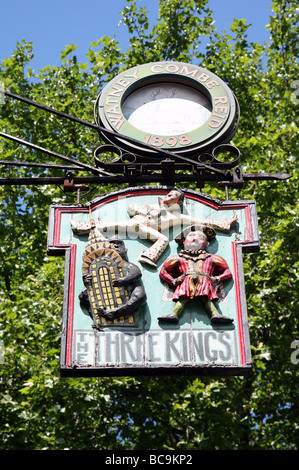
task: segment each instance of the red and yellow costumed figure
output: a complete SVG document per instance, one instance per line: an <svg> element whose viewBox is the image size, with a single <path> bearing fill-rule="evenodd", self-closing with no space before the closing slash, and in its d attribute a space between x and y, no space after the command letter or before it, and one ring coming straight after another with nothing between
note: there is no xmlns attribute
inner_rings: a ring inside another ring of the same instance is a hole
<svg viewBox="0 0 299 470"><path fill-rule="evenodd" d="M227 263L221 256L213 254L207 253L207 249L211 240L215 239L215 232L213 228L205 226L189 226L175 238L177 243L185 246L178 255L173 256L165 262L160 272L160 278L166 283L174 289L173 298L175 305L172 313L158 318L160 322L166 322L177 323L180 315L183 311L187 302L192 299L199 298L208 314L211 316L211 323L230 323L234 320L223 315L216 308L214 301L219 300L217 289L219 283L231 279L232 275Z"/></svg>

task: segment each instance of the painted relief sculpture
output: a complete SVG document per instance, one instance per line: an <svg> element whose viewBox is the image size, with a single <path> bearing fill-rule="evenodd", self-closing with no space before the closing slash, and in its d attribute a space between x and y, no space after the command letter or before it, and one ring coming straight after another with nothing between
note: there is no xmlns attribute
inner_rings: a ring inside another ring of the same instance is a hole
<svg viewBox="0 0 299 470"><path fill-rule="evenodd" d="M214 302L219 299L217 291L218 284L231 279L232 275L227 263L221 256L207 253L206 249L208 248L209 244L216 236L214 228L205 226L189 226L176 237L176 242L184 247L179 254L171 257L165 262L160 272L160 279L166 283L174 289L173 295L174 307L173 312L168 315L159 317L158 320L165 323L178 323L179 317L183 312L187 302L197 298L202 302L204 308L211 318L212 324L221 324L230 323L234 320L226 316L223 316L217 309Z"/></svg>
<svg viewBox="0 0 299 470"><path fill-rule="evenodd" d="M137 261L156 267L156 263L167 247L169 243L169 239L163 232L175 226L187 226L193 224L197 224L214 228L227 233L235 225L237 218L235 217L230 220L203 219L185 214L181 212L181 208L184 198L184 192L175 187L166 195L164 199L158 197L158 204L150 204L146 205L136 204L132 204L128 206L128 213L131 218L127 220L111 221L97 221L96 226L102 233L111 229L121 230L125 228L128 233L138 233L139 238L150 240L154 244L143 253ZM90 232L91 226L89 221L78 221L72 220L71 222L73 233L84 234Z"/></svg>
<svg viewBox="0 0 299 470"><path fill-rule="evenodd" d="M141 272L139 268L126 260L126 249L123 240L116 236L106 240L96 227L94 221L90 219L91 227L88 241L83 254L83 260L82 269L83 281L86 288L79 296L81 303L87 307L96 327L108 325L137 326L137 314L140 307L146 299L146 295L142 286L136 285L136 281L141 277Z"/></svg>

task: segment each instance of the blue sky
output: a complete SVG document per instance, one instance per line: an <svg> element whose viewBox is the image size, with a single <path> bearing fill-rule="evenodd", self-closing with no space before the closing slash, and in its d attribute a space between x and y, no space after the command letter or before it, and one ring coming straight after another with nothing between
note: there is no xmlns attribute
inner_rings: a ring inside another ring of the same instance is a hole
<svg viewBox="0 0 299 470"><path fill-rule="evenodd" d="M125 0L52 0L48 2L40 0L12 0L1 2L0 11L0 61L10 56L18 43L24 38L28 41L33 41L35 57L30 65L37 70L49 65L53 66L59 64L60 51L68 44L78 45L76 53L79 62L87 62L86 53L92 42L105 35L110 36L117 34L117 39L121 44L122 49L125 50L128 43L126 26L122 25L118 26L121 18L119 13L126 4ZM270 36L264 26L268 23L271 12L271 0L210 0L209 5L214 13L215 26L219 32L224 29L228 30L233 18L245 18L252 26L248 33L249 41L264 42ZM158 7L158 0L140 0L140 5L146 5L152 21L157 17Z"/></svg>

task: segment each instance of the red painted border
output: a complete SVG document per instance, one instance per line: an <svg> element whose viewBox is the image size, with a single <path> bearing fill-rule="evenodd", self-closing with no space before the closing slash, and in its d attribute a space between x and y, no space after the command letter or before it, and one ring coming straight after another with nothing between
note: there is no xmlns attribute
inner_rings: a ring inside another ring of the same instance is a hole
<svg viewBox="0 0 299 470"><path fill-rule="evenodd" d="M62 213L70 212L65 209L67 208L57 209L56 207L55 214L54 241L54 247L70 248L70 264L69 275L68 298L67 323L66 342L66 354L65 358L66 366L70 367L72 362L72 349L73 329L74 307L75 276L76 260L76 256L77 248L76 244L60 244L61 221L61 217Z"/></svg>
<svg viewBox="0 0 299 470"><path fill-rule="evenodd" d="M232 243L232 250L234 269L235 292L236 294L236 302L237 316L239 332L240 350L240 357L241 365L244 365L246 361L245 356L245 348L244 335L242 317L241 302L240 295L239 272L237 258L237 252L236 243Z"/></svg>
<svg viewBox="0 0 299 470"><path fill-rule="evenodd" d="M245 213L245 220L247 239L238 241L232 242L232 250L234 270L235 288L236 300L237 318L239 331L240 351L240 359L242 367L246 363L244 335L242 316L240 293L239 273L237 255L237 244L244 244L252 242L251 217L249 205L243 203L230 205L226 207L222 207L199 196L191 195L186 195L186 199L191 199L217 210L225 210L244 209ZM78 208L73 208L63 207L61 208L56 208L55 216L54 239L54 247L70 248L70 263L69 284L67 329L66 336L66 366L70 367L72 363L73 318L74 312L75 269L76 263L76 250L77 246L74 244L60 244L61 218L62 213L88 213L90 209ZM167 194L168 190L156 190L133 191L122 195L115 195L108 197L103 201L96 203L92 206L92 210L119 199L137 196L161 194Z"/></svg>
<svg viewBox="0 0 299 470"><path fill-rule="evenodd" d="M69 285L68 308L68 316L67 329L66 340L67 338L66 345L66 366L71 366L72 360L72 349L73 329L74 307L74 302L75 280L76 254L77 245L72 245L70 256L70 270Z"/></svg>

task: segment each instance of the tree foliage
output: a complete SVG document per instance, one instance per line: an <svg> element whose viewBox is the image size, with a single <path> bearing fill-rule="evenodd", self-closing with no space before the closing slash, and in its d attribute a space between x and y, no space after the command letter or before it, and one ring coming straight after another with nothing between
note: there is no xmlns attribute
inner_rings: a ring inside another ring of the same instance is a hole
<svg viewBox="0 0 299 470"><path fill-rule="evenodd" d="M86 63L77 63L75 46L69 45L61 52L60 65L34 72L30 66L34 45L25 41L17 44L15 52L0 65L0 81L7 90L87 120L92 120L94 100L103 86L120 71L144 62L163 60L177 60L201 65L220 76L237 95L241 110L240 128L233 141L242 153L243 172L290 172L293 178L283 183L264 181L246 183L243 189L229 191L231 199L256 199L258 209L261 249L259 254L245 255L244 263L251 343L254 367L252 376L223 378L163 377L68 379L59 377L59 364L64 259L49 259L46 254L48 208L52 202L70 202L62 188L51 186L0 186L1 211L0 216L0 339L4 355L0 369L0 440L2 449L172 449L176 450L207 449L297 449L299 439L298 392L299 361L298 302L298 102L299 75L298 62L298 9L294 0L273 1L268 26L270 40L264 44L248 41L247 32L250 27L244 19L232 19L230 31L220 33L214 27L208 0L160 0L159 16L155 25L150 24L146 8L136 0L126 0L120 19L128 28L130 47L124 52L115 38L104 37L90 45ZM7 98L0 108L0 130L92 165L93 150L99 145L97 135L91 130ZM1 160L47 161L45 155L0 138ZM64 176L61 170L7 166L1 166L1 177L46 176ZM94 187L86 196L87 201L114 188ZM223 192L218 186L204 188L212 196L223 199Z"/></svg>

